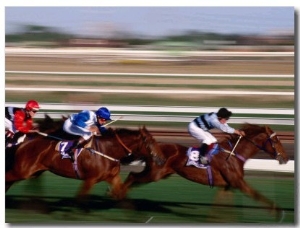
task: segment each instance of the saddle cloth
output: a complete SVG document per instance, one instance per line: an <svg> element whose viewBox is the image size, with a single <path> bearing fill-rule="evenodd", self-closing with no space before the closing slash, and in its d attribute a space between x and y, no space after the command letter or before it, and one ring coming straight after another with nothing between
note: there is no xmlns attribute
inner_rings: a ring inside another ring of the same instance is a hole
<svg viewBox="0 0 300 228"><path fill-rule="evenodd" d="M199 148L200 147L189 147L186 153L188 157L188 159L186 165L187 166L194 166L198 168L207 168L208 165L202 164L199 160L200 155ZM213 155L218 154L220 150L219 149L219 145L218 144L214 144L210 146L210 149L206 155L207 159L208 157L209 163L211 160Z"/></svg>
<svg viewBox="0 0 300 228"><path fill-rule="evenodd" d="M56 145L55 150L59 152L60 152L60 153L63 159L64 158L72 158L65 152L73 145L74 141L72 140L66 140L62 141L59 141ZM84 144L84 148L88 148L91 147L92 141L93 140L89 141L85 146ZM83 148L78 148L76 151L77 156L75 157L79 156L79 155Z"/></svg>

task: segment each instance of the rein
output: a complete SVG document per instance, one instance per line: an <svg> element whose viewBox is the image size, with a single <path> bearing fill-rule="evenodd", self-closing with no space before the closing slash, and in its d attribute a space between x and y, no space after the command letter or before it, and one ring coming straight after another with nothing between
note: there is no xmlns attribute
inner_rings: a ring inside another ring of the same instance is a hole
<svg viewBox="0 0 300 228"><path fill-rule="evenodd" d="M268 142L272 144L271 145L274 150L275 155L276 157L280 155L281 154L277 152L273 142L271 138L277 135L276 134L275 132L271 134L266 140L263 145L264 146L261 146L257 144L250 139L246 137L243 137L254 145L261 150L265 151L263 152L269 152L266 149L266 145ZM246 162L246 159L242 156L236 153L234 154L232 154L244 162Z"/></svg>
<svg viewBox="0 0 300 228"><path fill-rule="evenodd" d="M116 132L114 132L117 139L120 144L129 152L128 155L129 157L132 153L132 150L125 145Z"/></svg>

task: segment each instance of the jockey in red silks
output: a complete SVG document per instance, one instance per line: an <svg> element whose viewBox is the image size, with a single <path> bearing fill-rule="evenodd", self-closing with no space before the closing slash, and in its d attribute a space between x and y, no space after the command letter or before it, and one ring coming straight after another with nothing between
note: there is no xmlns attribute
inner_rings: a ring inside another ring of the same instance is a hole
<svg viewBox="0 0 300 228"><path fill-rule="evenodd" d="M40 107L38 102L34 100L30 100L26 103L25 108L13 107L5 107L5 141L7 146L11 146L11 143L13 143L17 141L20 137L24 136L28 133L33 133L38 131L33 129L33 121L32 119L35 115L37 111L39 111ZM19 143L23 141L25 137L23 137L21 141L17 142L18 143Z"/></svg>
<svg viewBox="0 0 300 228"><path fill-rule="evenodd" d="M224 108L220 108L217 113L213 112L201 115L193 120L193 121L189 123L188 128L190 135L197 139L202 145L199 152L200 152L199 160L204 164L207 164L207 159L205 155L210 144L217 142L217 139L208 131L215 128L227 133L232 134L236 134L241 136L245 136L244 132L233 128L228 125L227 122L232 114L233 113Z"/></svg>

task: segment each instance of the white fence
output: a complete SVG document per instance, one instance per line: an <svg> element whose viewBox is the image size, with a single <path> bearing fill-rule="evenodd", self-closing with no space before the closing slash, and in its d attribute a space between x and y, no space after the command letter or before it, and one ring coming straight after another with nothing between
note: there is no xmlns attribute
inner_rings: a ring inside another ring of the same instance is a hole
<svg viewBox="0 0 300 228"><path fill-rule="evenodd" d="M108 106L112 113L119 113L111 115L114 119L123 116L122 121L130 121L173 122L189 122L199 114L218 110L218 107L201 107L179 106L132 106L110 105L101 104L104 106ZM83 110L97 110L100 105L84 104L69 104L59 103L53 104L45 103L41 103L41 111L37 114L36 118L43 118L45 113L49 114L49 116L56 119L61 117L62 115L66 115ZM231 117L229 123L241 124L245 122L257 124L284 125L294 125L294 118L273 118ZM294 115L294 109L261 109L257 108L253 109L245 108L233 108L228 107L235 115L242 114L272 114L276 113L276 115ZM21 107L25 105L22 103L17 103L7 102L5 106L14 106ZM162 113L175 113L171 115L162 115ZM133 112L139 114L128 114L128 112ZM146 112L151 112L151 114L142 114ZM176 113L181 113L181 115L176 115ZM61 110L58 113L57 110Z"/></svg>

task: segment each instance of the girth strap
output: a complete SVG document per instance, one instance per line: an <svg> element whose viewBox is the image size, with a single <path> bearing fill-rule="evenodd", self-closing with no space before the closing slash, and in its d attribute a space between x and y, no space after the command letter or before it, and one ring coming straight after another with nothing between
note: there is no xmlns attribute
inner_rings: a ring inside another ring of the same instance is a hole
<svg viewBox="0 0 300 228"><path fill-rule="evenodd" d="M212 172L210 164L209 166L208 164L207 169L208 178L209 186L212 188L214 186Z"/></svg>
<svg viewBox="0 0 300 228"><path fill-rule="evenodd" d="M78 168L77 160L78 156L78 153L79 149L76 149L74 153L74 161L73 166L77 179L81 179L80 176Z"/></svg>

